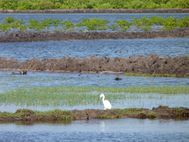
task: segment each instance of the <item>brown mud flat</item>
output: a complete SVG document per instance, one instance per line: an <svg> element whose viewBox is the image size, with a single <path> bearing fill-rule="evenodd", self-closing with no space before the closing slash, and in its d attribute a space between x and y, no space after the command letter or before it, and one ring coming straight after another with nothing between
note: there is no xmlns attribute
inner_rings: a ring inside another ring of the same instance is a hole
<svg viewBox="0 0 189 142"><path fill-rule="evenodd" d="M83 110L75 110L69 111L57 110L47 111L45 112L35 111L24 109L20 109L13 113L4 112L0 112L0 121L1 123L6 122L28 122L32 123L37 122L62 122L66 121L70 122L74 120L81 120L102 119L109 119L128 118L149 119L167 119L184 120L188 120L189 118L189 109L187 108L180 107L176 108L170 108L166 106L159 106L159 107L151 109L139 108L116 109L108 110L97 110L93 109Z"/></svg>
<svg viewBox="0 0 189 142"><path fill-rule="evenodd" d="M57 9L41 10L0 10L0 13L189 13L189 9L188 8L182 9L178 8L175 8L171 9Z"/></svg>
<svg viewBox="0 0 189 142"><path fill-rule="evenodd" d="M57 40L75 40L73 39L80 40L84 40L103 39L125 39L144 38L160 38L165 37L169 38L182 37L189 37L189 28L185 28L183 29L179 29L171 31L162 31L142 32L26 32L8 33L4 33L0 34L0 42L13 42L32 41L38 41Z"/></svg>
<svg viewBox="0 0 189 142"><path fill-rule="evenodd" d="M104 73L108 72L121 73L137 73L152 74L150 75L157 74L161 75L166 74L173 74L177 77L188 77L189 75L189 57L162 57L155 55L152 55L148 56L139 56L133 57L125 58L97 57L77 58L71 57L66 57L58 59L34 59L23 61L19 61L15 59L9 58L0 58L0 70L7 70L12 71L16 70L39 71L62 72L86 72L99 73L104 72Z"/></svg>

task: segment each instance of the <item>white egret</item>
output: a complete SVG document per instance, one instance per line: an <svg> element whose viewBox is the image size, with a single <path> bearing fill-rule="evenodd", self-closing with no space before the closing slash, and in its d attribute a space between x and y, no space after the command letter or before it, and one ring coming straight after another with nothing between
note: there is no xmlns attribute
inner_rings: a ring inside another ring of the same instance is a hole
<svg viewBox="0 0 189 142"><path fill-rule="evenodd" d="M111 102L110 104L109 100L105 100L105 96L102 92L100 95L100 98L102 98L102 101L104 106L104 110L111 109L112 107Z"/></svg>

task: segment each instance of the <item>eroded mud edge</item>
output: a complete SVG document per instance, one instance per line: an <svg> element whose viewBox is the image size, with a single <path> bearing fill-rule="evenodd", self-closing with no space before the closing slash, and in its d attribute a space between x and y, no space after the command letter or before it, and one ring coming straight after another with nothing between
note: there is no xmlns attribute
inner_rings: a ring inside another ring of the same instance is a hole
<svg viewBox="0 0 189 142"><path fill-rule="evenodd" d="M21 70L22 72L23 70L30 71L36 71L59 72L72 72L87 73L85 72L92 73L90 72L97 73L130 73L145 74L149 74L154 75L152 74L161 75L168 74L173 75L176 77L188 77L189 75L189 58L188 56L184 57L163 57L155 55L151 55L147 56L136 56L127 58L123 58L99 57L94 56L94 57L79 58L73 57L67 57L56 59L34 59L23 61L19 61L15 59L9 58L0 57L0 70L4 70L15 71Z"/></svg>
<svg viewBox="0 0 189 142"><path fill-rule="evenodd" d="M186 29L179 29L171 31L162 31L142 32L27 32L5 33L1 33L0 36L0 42L14 42L33 41L38 41L57 40L75 40L73 39L80 40L84 40L103 39L125 39L144 38L160 38L165 37L169 38L184 37L189 37L189 28L184 28Z"/></svg>
<svg viewBox="0 0 189 142"><path fill-rule="evenodd" d="M20 109L13 113L4 112L0 112L0 121L1 123L6 122L27 122L31 123L40 122L63 122L67 121L70 122L74 120L81 120L102 119L109 119L128 118L149 119L169 119L184 120L188 120L189 118L189 109L187 108L180 107L174 108L170 108L166 106L159 106L159 107L151 109L139 108L130 108L122 109L102 110L89 109L87 110L77 110L67 111L59 110L45 111L47 112L34 111L26 109Z"/></svg>

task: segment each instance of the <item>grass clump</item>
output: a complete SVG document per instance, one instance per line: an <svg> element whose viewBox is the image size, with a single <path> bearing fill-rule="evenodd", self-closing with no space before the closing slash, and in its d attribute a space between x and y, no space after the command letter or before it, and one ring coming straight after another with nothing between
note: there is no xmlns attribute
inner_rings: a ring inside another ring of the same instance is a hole
<svg viewBox="0 0 189 142"><path fill-rule="evenodd" d="M68 111L60 110L55 110L42 112L40 111L34 111L26 109L20 109L15 112L16 113L0 112L0 118L8 121L9 120L24 121L37 122L35 121L42 122L50 122L54 121L63 122L71 122L73 118L73 116L72 112Z"/></svg>
<svg viewBox="0 0 189 142"><path fill-rule="evenodd" d="M67 121L72 121L73 117L71 112L69 111L55 110L51 110L53 111L41 112L37 111L35 112L36 116L38 119L39 120L41 120L45 118L47 121L56 121L54 120L59 121L65 121L69 122Z"/></svg>
<svg viewBox="0 0 189 142"><path fill-rule="evenodd" d="M97 116L98 119L112 119L121 118L130 117L134 118L147 119L145 118L153 119L157 118L157 114L155 112L147 110L140 108L130 108L126 109L116 109L112 110L102 113Z"/></svg>
<svg viewBox="0 0 189 142"><path fill-rule="evenodd" d="M74 23L71 21L66 20L65 22L64 20L61 22L63 30L66 31L73 31L74 29Z"/></svg>
<svg viewBox="0 0 189 142"><path fill-rule="evenodd" d="M119 29L122 31L126 31L130 28L131 24L129 21L125 20L117 20L115 24L113 25L112 26L113 31L114 30Z"/></svg>
<svg viewBox="0 0 189 142"><path fill-rule="evenodd" d="M132 25L133 25L139 28L140 29L144 30L145 31L150 31L152 29L152 25L154 24L151 19L152 18L143 17L140 19L136 19L136 18L132 21Z"/></svg>
<svg viewBox="0 0 189 142"><path fill-rule="evenodd" d="M108 29L108 25L106 25L110 22L107 20L98 18L94 18L92 19L84 19L79 23L76 25L79 27L83 27L81 26L86 27L87 27L87 30L104 30Z"/></svg>

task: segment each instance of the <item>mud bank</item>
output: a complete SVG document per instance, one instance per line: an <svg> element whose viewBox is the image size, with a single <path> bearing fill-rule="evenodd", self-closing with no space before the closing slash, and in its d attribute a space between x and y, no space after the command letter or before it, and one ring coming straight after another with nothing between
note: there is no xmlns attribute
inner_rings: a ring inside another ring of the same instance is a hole
<svg viewBox="0 0 189 142"><path fill-rule="evenodd" d="M75 39L80 40L86 39L84 40L101 39L125 39L144 38L154 38L167 37L171 38L178 37L189 37L189 29L187 28L185 29L179 29L171 31L163 31L143 32L35 32L37 33L30 32L26 32L8 33L4 33L0 34L0 42L13 42L32 41L59 40L71 40Z"/></svg>
<svg viewBox="0 0 189 142"><path fill-rule="evenodd" d="M176 9L176 8L174 9L137 9L139 10L133 9L59 9L43 10L0 10L0 13L189 13L189 9L178 9L180 8Z"/></svg>
<svg viewBox="0 0 189 142"><path fill-rule="evenodd" d="M92 109L86 110L76 110L70 111L56 110L44 112L35 111L24 109L17 110L15 113L1 112L0 113L0 122L32 122L30 123L39 122L57 122L66 121L81 120L102 119L107 119L128 118L149 119L172 119L185 120L189 119L189 109L180 107L178 108L170 108L166 106L160 106L156 108L151 109L153 110L141 108L115 109L111 110L96 110Z"/></svg>
<svg viewBox="0 0 189 142"><path fill-rule="evenodd" d="M93 72L97 73L102 72L119 72L126 73L124 72L130 73L149 74L153 75L154 74L173 74L178 77L185 77L189 76L189 57L162 57L154 55L149 55L151 56L139 56L126 58L122 58L100 57L96 57L80 58L68 57L57 59L43 59L41 60L37 59L33 59L25 61L19 61L15 59L5 58L0 58L0 70L17 70L38 71L62 72Z"/></svg>

